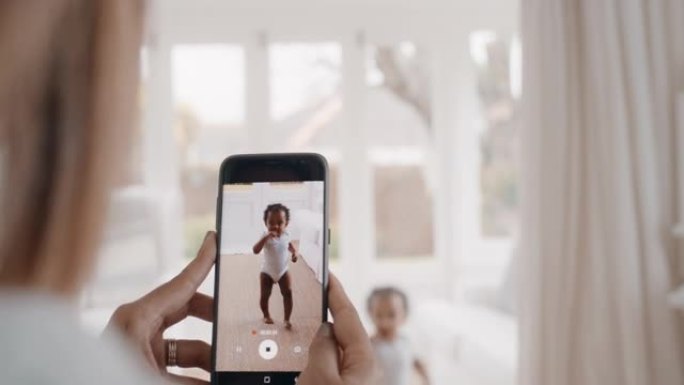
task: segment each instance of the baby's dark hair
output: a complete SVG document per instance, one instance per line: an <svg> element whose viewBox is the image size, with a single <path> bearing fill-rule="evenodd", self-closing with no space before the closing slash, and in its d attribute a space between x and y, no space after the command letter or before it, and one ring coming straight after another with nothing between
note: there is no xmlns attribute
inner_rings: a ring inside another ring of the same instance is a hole
<svg viewBox="0 0 684 385"><path fill-rule="evenodd" d="M395 295L401 299L406 315L409 311L409 303L408 298L404 291L398 288L390 286L385 287L379 287L374 289L370 294L367 299L367 308L369 312L372 310L373 301L378 298L384 297L385 298Z"/></svg>
<svg viewBox="0 0 684 385"><path fill-rule="evenodd" d="M268 217L268 214L271 212L275 213L280 211L284 212L285 216L286 222L290 222L290 213L289 208L282 204L278 203L274 203L267 206L264 212L263 217L263 221L266 222Z"/></svg>

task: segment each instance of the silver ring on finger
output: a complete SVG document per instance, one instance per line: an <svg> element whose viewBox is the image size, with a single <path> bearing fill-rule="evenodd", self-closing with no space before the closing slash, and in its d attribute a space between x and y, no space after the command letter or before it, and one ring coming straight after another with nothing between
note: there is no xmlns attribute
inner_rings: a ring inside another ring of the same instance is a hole
<svg viewBox="0 0 684 385"><path fill-rule="evenodd" d="M177 341L174 339L169 339L166 343L166 366L174 367L177 366L177 356L178 358L177 349Z"/></svg>

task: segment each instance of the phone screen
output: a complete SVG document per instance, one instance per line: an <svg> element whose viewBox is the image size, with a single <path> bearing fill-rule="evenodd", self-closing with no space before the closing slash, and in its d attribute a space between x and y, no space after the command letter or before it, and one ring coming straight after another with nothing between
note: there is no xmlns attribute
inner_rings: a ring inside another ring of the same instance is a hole
<svg viewBox="0 0 684 385"><path fill-rule="evenodd" d="M221 378L234 380L248 377L252 374L271 374L270 383L282 383L276 379L288 373L294 375L303 370L307 363L309 346L326 313L323 295L326 278L326 197L324 180L286 180L299 178L273 178L279 181L263 181L263 175L258 182L224 181L221 186L220 251L217 273L217 297L215 337L215 370ZM260 378L252 376L259 383L263 383Z"/></svg>

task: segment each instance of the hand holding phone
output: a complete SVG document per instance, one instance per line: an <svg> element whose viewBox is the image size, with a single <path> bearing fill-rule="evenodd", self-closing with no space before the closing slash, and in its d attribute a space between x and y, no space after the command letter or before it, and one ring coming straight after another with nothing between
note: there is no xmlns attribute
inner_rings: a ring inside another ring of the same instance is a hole
<svg viewBox="0 0 684 385"><path fill-rule="evenodd" d="M353 305L346 295L339 281L334 276L330 274L328 295L330 308L335 324L326 323L321 326L312 343L310 350L309 361L306 368L299 377L298 385L339 384L377 384L379 374L376 369L373 351L367 334Z"/></svg>
<svg viewBox="0 0 684 385"><path fill-rule="evenodd" d="M327 209L327 166L324 158L315 154L266 154L262 155L240 155L227 158L221 166L217 216L217 228L219 235L219 255L217 261L215 289L216 306L213 339L212 383L217 384L291 384L308 362L310 344L320 326L327 319L327 246L328 242Z"/></svg>
<svg viewBox="0 0 684 385"><path fill-rule="evenodd" d="M212 298L196 291L213 268L216 255L216 233L208 232L196 257L191 261L180 274L137 300L117 308L107 325L106 333L115 328L124 335L138 348L151 366L165 373L167 366L198 367L210 373L211 347L205 342L199 340L165 340L163 337L165 330L189 316L194 316L209 322L213 322L213 312L214 302ZM180 353L173 364L169 361L168 348L171 341ZM199 380L183 376L169 376L173 381L181 383L193 383Z"/></svg>

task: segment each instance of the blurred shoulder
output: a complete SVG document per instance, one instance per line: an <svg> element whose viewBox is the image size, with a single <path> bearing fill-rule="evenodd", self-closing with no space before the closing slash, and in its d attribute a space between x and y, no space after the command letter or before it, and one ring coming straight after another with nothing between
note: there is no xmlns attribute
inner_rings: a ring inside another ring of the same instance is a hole
<svg viewBox="0 0 684 385"><path fill-rule="evenodd" d="M48 295L0 291L0 311L3 315L0 319L0 355L0 383L23 384L40 384L47 383L59 385L64 384L112 384L127 383L160 385L161 381L157 376L144 368L141 362L135 360L136 355L130 353L124 343L114 336L96 337L82 331L78 322L77 315L72 306Z"/></svg>

